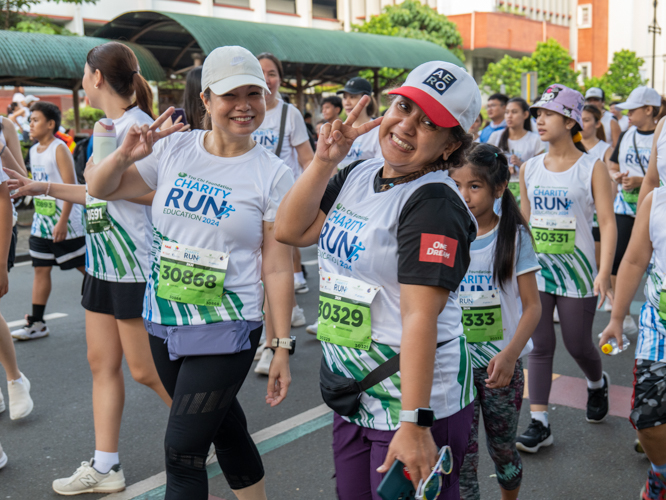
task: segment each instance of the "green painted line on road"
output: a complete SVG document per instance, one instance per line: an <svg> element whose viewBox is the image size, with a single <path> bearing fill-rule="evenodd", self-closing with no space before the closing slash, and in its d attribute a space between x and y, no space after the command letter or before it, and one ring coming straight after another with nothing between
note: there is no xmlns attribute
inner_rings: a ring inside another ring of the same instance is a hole
<svg viewBox="0 0 666 500"><path fill-rule="evenodd" d="M269 452L286 445L300 438L327 426L332 424L333 420L333 413L329 412L314 419L305 422L285 432L270 438L257 444L257 449L262 456ZM133 498L133 500L160 500L164 498L166 488L165 484L158 487ZM207 467L207 474L209 479L213 478L222 473L219 463L215 462Z"/></svg>

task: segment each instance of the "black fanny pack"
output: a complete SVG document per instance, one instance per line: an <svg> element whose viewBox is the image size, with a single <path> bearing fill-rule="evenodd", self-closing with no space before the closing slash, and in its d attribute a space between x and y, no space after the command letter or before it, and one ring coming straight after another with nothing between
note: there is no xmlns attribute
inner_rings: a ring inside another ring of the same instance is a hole
<svg viewBox="0 0 666 500"><path fill-rule="evenodd" d="M323 355L320 370L320 389L324 402L339 415L348 417L357 413L360 403L361 394L370 388L399 371L400 365L400 355L399 353L377 367L362 380L358 381L335 374L328 366ZM441 347L452 340L437 343L437 348Z"/></svg>

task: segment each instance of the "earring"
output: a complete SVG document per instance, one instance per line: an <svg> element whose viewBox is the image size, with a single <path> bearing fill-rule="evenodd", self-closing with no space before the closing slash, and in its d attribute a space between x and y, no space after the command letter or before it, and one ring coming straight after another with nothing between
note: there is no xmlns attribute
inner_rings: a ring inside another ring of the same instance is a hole
<svg viewBox="0 0 666 500"><path fill-rule="evenodd" d="M97 83L95 86L95 89L98 89L99 87L99 86Z"/></svg>

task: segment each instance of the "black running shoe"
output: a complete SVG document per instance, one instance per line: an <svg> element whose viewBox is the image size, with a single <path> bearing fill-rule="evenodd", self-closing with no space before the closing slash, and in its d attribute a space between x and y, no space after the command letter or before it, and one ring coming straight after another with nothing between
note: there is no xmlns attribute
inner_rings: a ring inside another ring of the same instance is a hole
<svg viewBox="0 0 666 500"><path fill-rule="evenodd" d="M609 395L610 379L607 373L603 372L604 387L597 389L588 389L588 395L586 415L587 422L594 423L599 423L603 421L609 412Z"/></svg>
<svg viewBox="0 0 666 500"><path fill-rule="evenodd" d="M548 427L544 426L542 422L533 418L530 424L525 432L521 435L517 437L516 444L517 449L524 452L535 453L542 447L546 447L552 445L553 441L550 425Z"/></svg>

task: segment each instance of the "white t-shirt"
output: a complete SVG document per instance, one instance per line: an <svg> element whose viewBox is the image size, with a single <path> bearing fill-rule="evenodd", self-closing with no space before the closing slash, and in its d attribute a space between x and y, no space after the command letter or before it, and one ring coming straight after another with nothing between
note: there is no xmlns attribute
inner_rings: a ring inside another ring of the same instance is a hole
<svg viewBox="0 0 666 500"><path fill-rule="evenodd" d="M346 157L338 166L339 170L343 168L355 161L374 158L381 158L382 154L378 136L379 127L376 127L367 133L362 135L355 140L349 152Z"/></svg>
<svg viewBox="0 0 666 500"><path fill-rule="evenodd" d="M629 127L629 120L627 116L623 115L619 120L618 118L618 123L622 132L626 131Z"/></svg>
<svg viewBox="0 0 666 500"><path fill-rule="evenodd" d="M34 181L50 181L54 183L64 183L56 159L56 148L62 147L69 152L66 144L56 137L42 153L37 152L38 143L32 146L29 152L32 174ZM53 240L53 230L60 219L60 215L64 204L63 200L55 200L56 206L56 211L54 215L50 216L34 213L31 231L32 236ZM68 219L66 240L85 236L85 231L82 216L82 205L72 204L72 208ZM75 184L78 184L72 163L72 169L74 176Z"/></svg>
<svg viewBox="0 0 666 500"><path fill-rule="evenodd" d="M519 163L518 167L530 159L545 151L545 143L541 140L539 135L534 132L528 131L520 140L514 140L508 139L508 150L504 152L507 154L507 160L510 160L510 156L514 154L519 158ZM487 142L499 148L500 139L504 129L493 133ZM519 177L518 168L512 176L511 182L519 182Z"/></svg>
<svg viewBox="0 0 666 500"><path fill-rule="evenodd" d="M297 108L291 104L287 104L287 113L283 143L279 157L292 169L295 180L302 174L302 168L298 161L297 152L295 148L308 141L309 137L303 117ZM267 150L274 154L278 145L282 111L284 101L278 98L278 104L272 109L266 112L264 120L260 127L252 134L253 139Z"/></svg>
<svg viewBox="0 0 666 500"><path fill-rule="evenodd" d="M95 278L106 281L129 283L146 282L150 267L150 249L152 238L152 224L150 220L150 207L141 205L124 200L107 201L107 215L111 224L111 229L102 232L86 234L86 272ZM151 125L154 119L135 106L114 121L117 147L121 145L129 129L133 124L144 125Z"/></svg>
<svg viewBox="0 0 666 500"><path fill-rule="evenodd" d="M152 155L137 163L138 171L148 186L156 191L152 206L153 238L151 259L152 269L147 282L143 317L149 321L164 325L195 325L237 320L250 321L261 321L264 295L261 279L263 221L274 221L278 205L293 183L291 169L281 160L259 145L241 156L224 158L213 155L204 149L203 142L206 131L197 130L189 133L174 134L156 144ZM157 296L160 278L160 253L163 241L206 249L230 254L224 282L224 293L221 307L197 305L166 300Z"/></svg>
<svg viewBox="0 0 666 500"><path fill-rule="evenodd" d="M606 110L603 114L601 121L603 125L607 143L612 144L611 123L614 119L614 118L611 112Z"/></svg>
<svg viewBox="0 0 666 500"><path fill-rule="evenodd" d="M646 133L637 130L636 126L632 126L623 134L618 147L617 163L619 164L620 172L627 173L629 177L644 177L647 170L651 154L654 135L654 131ZM634 189L632 192L628 193L623 190L621 185L618 185L618 192L614 201L614 211L616 214L627 215L634 217L636 213L638 196L640 187ZM617 159L613 155L613 160Z"/></svg>

